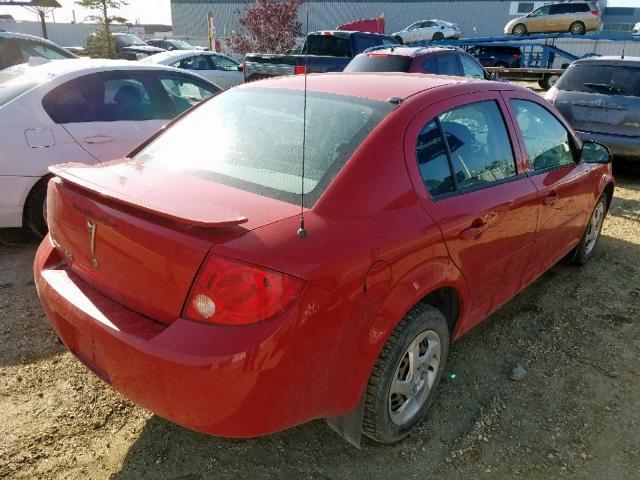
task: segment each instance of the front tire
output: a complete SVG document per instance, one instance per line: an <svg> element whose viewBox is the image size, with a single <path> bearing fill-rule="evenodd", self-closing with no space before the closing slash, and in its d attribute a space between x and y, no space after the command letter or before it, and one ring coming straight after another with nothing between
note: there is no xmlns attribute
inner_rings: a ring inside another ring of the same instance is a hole
<svg viewBox="0 0 640 480"><path fill-rule="evenodd" d="M592 256L595 250L607 212L607 208L608 204L606 196L603 194L599 199L595 206L584 234L580 243L576 248L573 259L574 264L582 265L586 263Z"/></svg>
<svg viewBox="0 0 640 480"><path fill-rule="evenodd" d="M363 425L363 432L375 441L388 444L397 442L405 437L424 417L432 402L443 371L445 367L449 344L449 332L446 320L441 312L430 305L417 304L395 328L382 350L370 377L365 396L365 411Z"/></svg>
<svg viewBox="0 0 640 480"><path fill-rule="evenodd" d="M23 224L29 228L38 238L42 238L47 234L48 230L46 215L46 206L47 186L51 176L46 176L39 180L32 189L27 198L24 209Z"/></svg>
<svg viewBox="0 0 640 480"><path fill-rule="evenodd" d="M396 37L392 37L401 45L405 44L404 43L403 38L399 36L394 36Z"/></svg>
<svg viewBox="0 0 640 480"><path fill-rule="evenodd" d="M512 30L512 34L516 36L524 36L528 34L527 27L523 24L518 24L514 26Z"/></svg>

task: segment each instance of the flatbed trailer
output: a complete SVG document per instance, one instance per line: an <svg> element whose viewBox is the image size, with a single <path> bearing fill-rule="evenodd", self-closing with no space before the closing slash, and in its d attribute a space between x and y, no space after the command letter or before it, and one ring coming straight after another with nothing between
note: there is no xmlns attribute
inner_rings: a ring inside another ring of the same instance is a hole
<svg viewBox="0 0 640 480"><path fill-rule="evenodd" d="M558 69L550 68L513 68L491 67L485 67L486 70L490 72L494 72L502 78L506 80L537 81L539 86L544 89L547 90L553 86L564 72L563 68Z"/></svg>
<svg viewBox="0 0 640 480"><path fill-rule="evenodd" d="M618 32L598 32L591 34L582 35L562 34L537 34L522 36L475 37L454 39L447 39L436 41L424 41L411 43L412 46L452 46L466 50L476 46L492 46L519 47L522 55L521 66L517 68L486 67L487 71L496 72L501 77L507 80L537 81L541 88L548 89L553 86L568 66L580 57L556 46L556 41L561 39L584 40L606 40L619 42L623 51L625 43L634 42L640 42L640 37L634 37ZM561 68L556 68L560 64Z"/></svg>

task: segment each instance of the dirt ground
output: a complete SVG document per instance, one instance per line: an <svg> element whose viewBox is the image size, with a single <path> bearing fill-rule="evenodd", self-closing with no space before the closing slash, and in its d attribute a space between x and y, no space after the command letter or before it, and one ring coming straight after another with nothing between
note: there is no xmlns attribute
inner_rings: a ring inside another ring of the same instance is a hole
<svg viewBox="0 0 640 480"><path fill-rule="evenodd" d="M293 479L470 478L546 478L640 479L640 173L622 174L595 258L582 268L560 264L452 347L445 380L428 418L411 436L396 446L380 446L367 441L359 451L334 434L323 421L317 421L255 440L230 440L205 436L177 426L133 405L95 377L57 342L37 302L31 269L36 243L17 231L0 231L0 478L22 479L253 478ZM509 379L509 372L517 362L527 368L527 377L517 382Z"/></svg>

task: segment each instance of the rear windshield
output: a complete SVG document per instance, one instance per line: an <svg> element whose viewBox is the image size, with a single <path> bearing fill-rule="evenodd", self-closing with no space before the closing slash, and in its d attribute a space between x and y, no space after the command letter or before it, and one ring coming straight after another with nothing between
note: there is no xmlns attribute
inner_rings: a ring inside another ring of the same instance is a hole
<svg viewBox="0 0 640 480"><path fill-rule="evenodd" d="M408 72L411 65L411 58L407 57L391 55L358 55L348 64L344 71L347 72Z"/></svg>
<svg viewBox="0 0 640 480"><path fill-rule="evenodd" d="M241 89L224 92L197 108L138 153L136 158L145 164L159 166L166 170L186 173L247 191L296 204L301 203L303 114L304 97L302 91L265 88ZM307 103L305 178L305 206L312 206L365 138L393 107L390 103L332 94L308 92Z"/></svg>
<svg viewBox="0 0 640 480"><path fill-rule="evenodd" d="M556 86L559 90L616 95L640 97L640 67L596 65L577 64L571 67L565 72L556 84Z"/></svg>
<svg viewBox="0 0 640 480"><path fill-rule="evenodd" d="M14 67L0 71L0 106L2 106L16 98L20 95L35 87L39 82L35 79L29 80L24 75L25 72L23 68L19 67Z"/></svg>
<svg viewBox="0 0 640 480"><path fill-rule="evenodd" d="M327 56L342 57L351 57L351 43L348 37L337 36L333 35L309 35L305 43L302 53L306 54L308 48L308 54L311 55Z"/></svg>

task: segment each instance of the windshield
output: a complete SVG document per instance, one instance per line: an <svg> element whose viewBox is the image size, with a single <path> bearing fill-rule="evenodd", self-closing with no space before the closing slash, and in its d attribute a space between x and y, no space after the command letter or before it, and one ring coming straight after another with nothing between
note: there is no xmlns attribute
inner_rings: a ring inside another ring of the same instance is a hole
<svg viewBox="0 0 640 480"><path fill-rule="evenodd" d="M570 91L575 91L613 95L640 97L640 66L636 67L619 65L615 66L609 65L595 65L579 64L571 67L566 71L558 81L556 86L559 90Z"/></svg>
<svg viewBox="0 0 640 480"><path fill-rule="evenodd" d="M122 34L115 36L118 45L124 47L134 45L139 45L144 46L149 45L139 38L134 35L130 34Z"/></svg>
<svg viewBox="0 0 640 480"><path fill-rule="evenodd" d="M301 202L301 174L303 123L303 91L265 88L251 88L227 91L196 109L139 152L136 158L146 165L159 166L167 170L190 174L262 195L297 204ZM363 140L394 106L389 103L333 94L308 92L307 103L305 177L305 206L311 207L320 196Z"/></svg>
<svg viewBox="0 0 640 480"><path fill-rule="evenodd" d="M21 67L14 67L0 71L0 106L2 106L38 85L39 81L35 79L27 80L24 76L25 70Z"/></svg>

